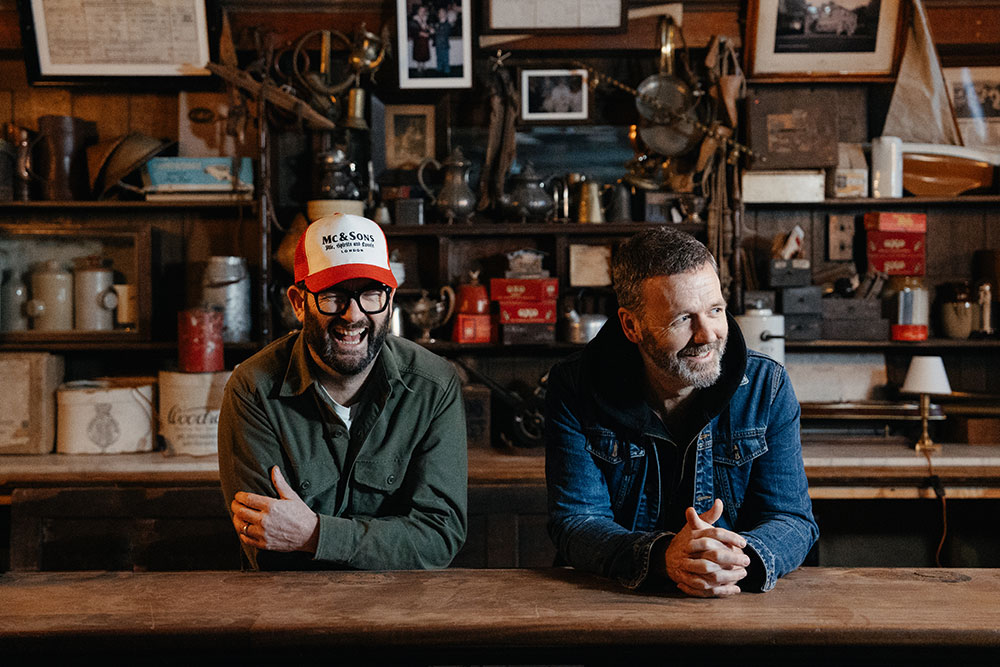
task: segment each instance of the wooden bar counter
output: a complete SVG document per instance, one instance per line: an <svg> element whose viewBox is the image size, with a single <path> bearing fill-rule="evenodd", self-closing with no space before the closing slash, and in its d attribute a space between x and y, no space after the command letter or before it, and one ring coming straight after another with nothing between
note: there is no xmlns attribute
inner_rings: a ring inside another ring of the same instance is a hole
<svg viewBox="0 0 1000 667"><path fill-rule="evenodd" d="M1000 656L1000 569L867 569L803 568L782 579L772 592L710 600L628 591L609 581L567 568L370 572L10 573L0 576L0 653L8 664L28 664L22 658L98 656L102 658L153 656L228 664L243 658L255 664L281 658L290 663L316 658L335 664L356 661L374 665L390 662L439 663L443 661L504 662L617 663L654 658L662 664L681 658L698 659L697 664L798 661L820 664L847 661L962 664L995 662Z"/></svg>

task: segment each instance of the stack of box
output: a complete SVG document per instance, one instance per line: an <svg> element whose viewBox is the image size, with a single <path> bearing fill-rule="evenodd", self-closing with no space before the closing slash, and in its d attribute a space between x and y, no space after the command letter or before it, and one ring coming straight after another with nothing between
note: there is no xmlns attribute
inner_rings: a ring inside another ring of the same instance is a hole
<svg viewBox="0 0 1000 667"><path fill-rule="evenodd" d="M824 298L822 302L822 338L832 340L889 340L889 321L882 316L882 304L880 299L844 298Z"/></svg>
<svg viewBox="0 0 1000 667"><path fill-rule="evenodd" d="M820 303L822 292L820 287L811 285L811 262L804 258L781 259L771 258L768 267L768 282L770 287L775 288L779 310L784 316L785 340L814 340L820 338Z"/></svg>
<svg viewBox="0 0 1000 667"><path fill-rule="evenodd" d="M814 340L820 338L821 334L822 306L822 287L813 285L782 288L779 292L781 311L784 316L785 332L785 340Z"/></svg>
<svg viewBox="0 0 1000 667"><path fill-rule="evenodd" d="M864 215L864 226L866 230L866 248L869 271L895 276L919 277L925 275L926 261L926 214L891 212L869 212ZM890 336L892 340L926 340L928 333L927 321L900 321L891 323Z"/></svg>
<svg viewBox="0 0 1000 667"><path fill-rule="evenodd" d="M493 278L490 284L490 295L493 302L499 341L504 345L554 342L555 338L555 327L557 316L558 278Z"/></svg>
<svg viewBox="0 0 1000 667"><path fill-rule="evenodd" d="M925 274L926 250L926 214L886 212L869 212L864 215L864 224L866 231L866 245L868 261L870 271L884 272L888 275L921 276Z"/></svg>

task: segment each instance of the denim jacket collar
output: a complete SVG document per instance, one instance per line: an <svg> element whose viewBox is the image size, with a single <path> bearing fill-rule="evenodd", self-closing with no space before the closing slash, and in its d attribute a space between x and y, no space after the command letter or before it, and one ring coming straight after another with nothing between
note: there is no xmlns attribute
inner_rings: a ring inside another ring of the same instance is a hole
<svg viewBox="0 0 1000 667"><path fill-rule="evenodd" d="M620 426L636 433L659 433L662 429L646 402L644 394L644 380L636 383L635 378L646 378L643 361L636 345L626 338L618 318L613 316L583 351L584 363L590 374L587 380L592 388L597 406L604 414L604 418L617 421ZM738 387L747 380L744 376L747 360L747 350L744 338L734 318L727 312L729 335L722 361L722 374L715 384L699 393L696 409L702 425L706 425L722 411Z"/></svg>

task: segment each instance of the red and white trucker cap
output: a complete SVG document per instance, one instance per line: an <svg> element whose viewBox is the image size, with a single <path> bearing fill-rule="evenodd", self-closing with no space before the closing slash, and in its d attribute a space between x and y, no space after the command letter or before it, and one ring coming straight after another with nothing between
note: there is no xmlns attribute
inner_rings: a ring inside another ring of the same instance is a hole
<svg viewBox="0 0 1000 667"><path fill-rule="evenodd" d="M318 219L310 224L299 240L295 253L294 264L294 278L296 282L304 281L308 291L320 292L340 282L357 278L369 278L394 288L398 286L389 266L387 242L382 229L373 221L363 217L349 214L336 213Z"/></svg>

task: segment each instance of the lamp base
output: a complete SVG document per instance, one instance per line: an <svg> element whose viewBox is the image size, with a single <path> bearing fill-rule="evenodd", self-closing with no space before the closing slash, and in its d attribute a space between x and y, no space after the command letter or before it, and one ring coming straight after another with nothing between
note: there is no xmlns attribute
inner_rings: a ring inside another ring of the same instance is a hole
<svg viewBox="0 0 1000 667"><path fill-rule="evenodd" d="M930 453L935 453L941 450L941 445L934 443L930 438L922 437L915 443L915 451L917 454Z"/></svg>

